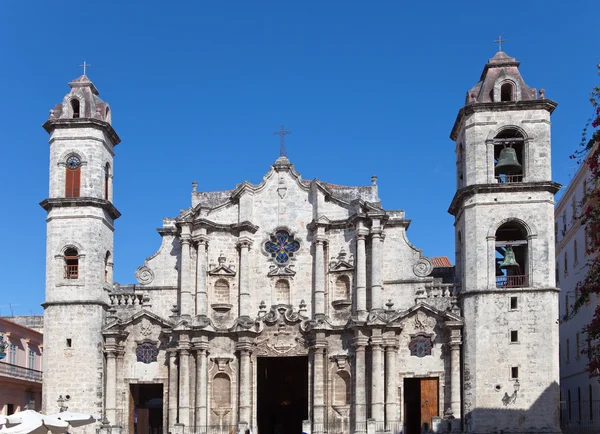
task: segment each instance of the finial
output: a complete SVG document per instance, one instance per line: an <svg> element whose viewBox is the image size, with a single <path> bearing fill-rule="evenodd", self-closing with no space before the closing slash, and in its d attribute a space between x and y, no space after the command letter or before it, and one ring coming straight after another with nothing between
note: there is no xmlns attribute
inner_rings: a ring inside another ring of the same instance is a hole
<svg viewBox="0 0 600 434"><path fill-rule="evenodd" d="M285 135L290 134L291 134L291 131L286 131L283 124L282 124L279 131L274 132L273 134L275 135L279 135L280 137L280 157L287 157L287 153L285 147Z"/></svg>
<svg viewBox="0 0 600 434"><path fill-rule="evenodd" d="M545 89L541 88L539 91L539 98L541 99L545 99Z"/></svg>
<svg viewBox="0 0 600 434"><path fill-rule="evenodd" d="M192 184L192 192L196 192L197 191L197 187L198 185L197 181L193 181Z"/></svg>
<svg viewBox="0 0 600 434"><path fill-rule="evenodd" d="M503 40L501 35L499 35L498 39L493 42L499 44L498 51L498 52L502 52L502 43L507 41L505 40Z"/></svg>
<svg viewBox="0 0 600 434"><path fill-rule="evenodd" d="M376 175L372 175L371 180L373 186L376 186L377 184L377 177Z"/></svg>
<svg viewBox="0 0 600 434"><path fill-rule="evenodd" d="M84 60L83 64L78 66L83 67L83 73L84 77L86 75L86 71L87 67L91 67L92 66L91 64L87 64L85 60Z"/></svg>

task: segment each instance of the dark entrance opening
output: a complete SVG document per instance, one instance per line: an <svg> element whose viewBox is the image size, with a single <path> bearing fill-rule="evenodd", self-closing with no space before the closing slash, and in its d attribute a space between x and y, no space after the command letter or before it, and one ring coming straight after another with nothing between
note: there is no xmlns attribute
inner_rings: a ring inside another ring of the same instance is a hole
<svg viewBox="0 0 600 434"><path fill-rule="evenodd" d="M405 434L419 434L422 432L429 432L432 428L432 418L438 415L438 378L408 378L404 379L404 414Z"/></svg>
<svg viewBox="0 0 600 434"><path fill-rule="evenodd" d="M129 432L137 434L162 434L163 430L163 384L130 384L130 417L129 424L130 428Z"/></svg>
<svg viewBox="0 0 600 434"><path fill-rule="evenodd" d="M259 357L257 368L257 405L258 433L263 434L302 434L302 421L308 419L308 357Z"/></svg>

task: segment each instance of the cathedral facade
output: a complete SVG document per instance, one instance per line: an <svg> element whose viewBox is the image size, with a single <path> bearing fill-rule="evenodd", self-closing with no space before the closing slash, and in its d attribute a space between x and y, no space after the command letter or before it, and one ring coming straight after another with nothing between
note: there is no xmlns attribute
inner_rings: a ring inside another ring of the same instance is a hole
<svg viewBox="0 0 600 434"><path fill-rule="evenodd" d="M559 186L550 180L550 115L557 105L523 82L516 60L499 51L486 65L478 84L469 91L450 135L456 143L457 190L449 210L456 218L456 267L435 263L407 240L409 221L402 210L386 210L380 202L376 177L366 186L351 187L304 180L284 154L277 159L259 184L243 182L231 190L202 192L194 182L189 206L176 217L163 219L161 246L136 271L137 284L115 284L112 277L114 224L120 214L112 202L114 156L120 139L111 125L111 109L85 74L70 83L71 91L56 105L44 127L50 135L50 195L41 205L47 210L47 271L45 311L44 408L49 412L61 397L72 411L101 414L103 422L93 429L130 434L255 432L260 434L297 433L406 433L459 431L483 433L501 430L558 432L558 319L554 263L553 197Z"/></svg>

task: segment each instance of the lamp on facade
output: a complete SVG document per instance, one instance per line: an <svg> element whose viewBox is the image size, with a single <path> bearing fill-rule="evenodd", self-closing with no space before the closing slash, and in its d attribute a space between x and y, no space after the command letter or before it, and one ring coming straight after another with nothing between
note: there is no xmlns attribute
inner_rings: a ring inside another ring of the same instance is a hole
<svg viewBox="0 0 600 434"><path fill-rule="evenodd" d="M59 408L59 412L65 412L68 410L68 406L64 404L69 400L69 396L67 395L66 394L66 399L61 395L60 394L58 400L57 398L57 403Z"/></svg>
<svg viewBox="0 0 600 434"><path fill-rule="evenodd" d="M0 333L0 360L5 358L6 356L6 348L8 347L8 343L4 342L4 333Z"/></svg>

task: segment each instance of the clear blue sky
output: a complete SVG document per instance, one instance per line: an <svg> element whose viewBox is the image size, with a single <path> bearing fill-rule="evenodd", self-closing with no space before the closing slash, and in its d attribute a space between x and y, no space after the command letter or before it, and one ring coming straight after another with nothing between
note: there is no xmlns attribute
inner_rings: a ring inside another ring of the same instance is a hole
<svg viewBox="0 0 600 434"><path fill-rule="evenodd" d="M159 247L160 237L155 231L165 216L173 217L190 205L191 181L198 180L200 190L231 189L244 180L259 182L279 153L279 139L272 134L282 123L294 133L287 138L289 158L304 178L350 185L367 185L372 174L378 174L381 199L386 209L404 209L412 222L408 238L428 256L454 255L452 217L446 212L455 188L454 145L448 136L467 92L478 80L486 61L497 51L494 42L500 32L506 40L504 51L522 61L521 72L528 85L546 89L546 96L560 103L553 117L553 161L555 181L567 184L573 170L569 155L580 140L581 130L591 112L587 94L597 81L595 65L600 61L597 1L416 1L193 1L185 2L147 1L57 2L0 1L0 121L3 153L0 163L0 184L3 192L0 225L2 229L0 315L11 314L7 304L14 304L14 314L41 313L44 296L45 252L45 211L37 204L48 196L48 135L41 127L51 109L69 90L67 82L79 76L84 58L92 65L88 74L113 111L113 125L123 141L115 150L115 204L123 215L115 225L115 280L121 283L135 283L134 270Z"/></svg>

